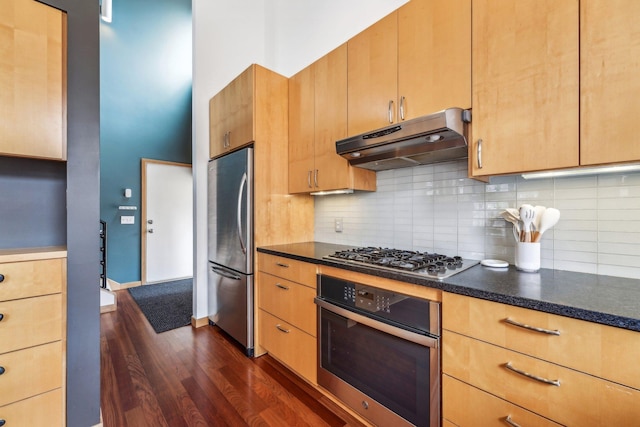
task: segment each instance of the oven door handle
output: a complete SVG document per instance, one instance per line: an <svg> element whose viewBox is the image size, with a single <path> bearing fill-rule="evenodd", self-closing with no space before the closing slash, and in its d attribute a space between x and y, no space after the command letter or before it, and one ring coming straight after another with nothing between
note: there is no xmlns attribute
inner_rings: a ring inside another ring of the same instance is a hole
<svg viewBox="0 0 640 427"><path fill-rule="evenodd" d="M419 334L397 327L390 325L342 308L328 302L320 298L316 297L314 301L318 306L329 311L353 321L411 342L427 347L434 348L438 348L439 339L432 337Z"/></svg>

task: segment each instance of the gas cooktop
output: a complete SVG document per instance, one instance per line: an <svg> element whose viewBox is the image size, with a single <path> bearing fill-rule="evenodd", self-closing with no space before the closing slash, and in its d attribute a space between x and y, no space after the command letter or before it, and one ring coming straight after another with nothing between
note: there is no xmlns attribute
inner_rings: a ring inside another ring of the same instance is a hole
<svg viewBox="0 0 640 427"><path fill-rule="evenodd" d="M479 261L464 259L458 256L449 256L441 254L374 247L364 247L339 251L324 258L344 263L365 266L377 269L389 270L438 280L442 280L476 265Z"/></svg>

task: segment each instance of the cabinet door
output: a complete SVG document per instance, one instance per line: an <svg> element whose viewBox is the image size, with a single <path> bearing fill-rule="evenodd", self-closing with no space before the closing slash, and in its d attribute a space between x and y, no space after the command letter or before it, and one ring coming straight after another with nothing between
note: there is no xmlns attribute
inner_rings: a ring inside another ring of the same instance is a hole
<svg viewBox="0 0 640 427"><path fill-rule="evenodd" d="M210 157L215 157L225 152L244 145L254 140L254 93L255 75L253 64L210 100Z"/></svg>
<svg viewBox="0 0 640 427"><path fill-rule="evenodd" d="M348 135L355 135L377 129L388 125L396 121L397 75L397 11L387 16L348 41Z"/></svg>
<svg viewBox="0 0 640 427"><path fill-rule="evenodd" d="M209 107L210 139L209 143L210 153L210 158L216 157L226 151L226 143L227 127L224 119L225 117L223 99L223 92L221 92L212 97L209 103Z"/></svg>
<svg viewBox="0 0 640 427"><path fill-rule="evenodd" d="M0 7L0 154L5 155L66 160L66 15L59 10L32 0L2 0Z"/></svg>
<svg viewBox="0 0 640 427"><path fill-rule="evenodd" d="M344 44L320 59L315 64L315 166L317 171L316 180L320 190L328 190L348 188L354 188L350 181L349 166L347 160L337 154L335 142L348 136L347 131L347 46Z"/></svg>
<svg viewBox="0 0 640 427"><path fill-rule="evenodd" d="M578 49L579 13L577 0L540 1L536 0L474 0L472 18L472 45L473 63L472 67L473 141L470 154L471 170L474 176L489 175L570 167L578 165L579 74Z"/></svg>
<svg viewBox="0 0 640 427"><path fill-rule="evenodd" d="M581 120L580 148L581 165L587 165L640 160L640 146L636 139L640 131L640 122L637 118L640 113L640 62L640 27L637 20L640 15L640 2L633 0L592 0L581 3Z"/></svg>
<svg viewBox="0 0 640 427"><path fill-rule="evenodd" d="M289 193L307 193L315 190L313 176L315 168L314 161L314 68L312 64L289 79Z"/></svg>
<svg viewBox="0 0 640 427"><path fill-rule="evenodd" d="M409 119L436 112L451 107L458 107L466 109L471 108L471 0L412 0L398 10L398 94L399 100L398 113L401 119Z"/></svg>

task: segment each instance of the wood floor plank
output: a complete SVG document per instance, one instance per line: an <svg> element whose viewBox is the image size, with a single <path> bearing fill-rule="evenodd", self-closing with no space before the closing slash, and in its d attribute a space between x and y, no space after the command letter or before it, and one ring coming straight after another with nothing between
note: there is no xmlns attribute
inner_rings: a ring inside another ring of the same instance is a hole
<svg viewBox="0 0 640 427"><path fill-rule="evenodd" d="M257 358L247 358L236 342L214 325L196 329L188 326L156 334L127 291L117 291L118 304L116 311L101 314L101 401L104 427L137 427L154 426L189 427L300 426L322 427L363 426L357 421L268 355Z"/></svg>

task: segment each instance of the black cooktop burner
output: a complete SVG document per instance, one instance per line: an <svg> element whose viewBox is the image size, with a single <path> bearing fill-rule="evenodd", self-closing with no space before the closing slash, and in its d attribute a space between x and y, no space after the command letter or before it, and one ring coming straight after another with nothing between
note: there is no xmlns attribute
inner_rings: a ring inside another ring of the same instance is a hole
<svg viewBox="0 0 640 427"><path fill-rule="evenodd" d="M349 263L360 264L365 264L372 267L388 269L407 272L433 278L442 279L464 270L476 264L476 261L465 260L459 256L452 257L435 253L402 250L385 248L371 247L364 247L347 250L338 251L326 258L345 261Z"/></svg>

